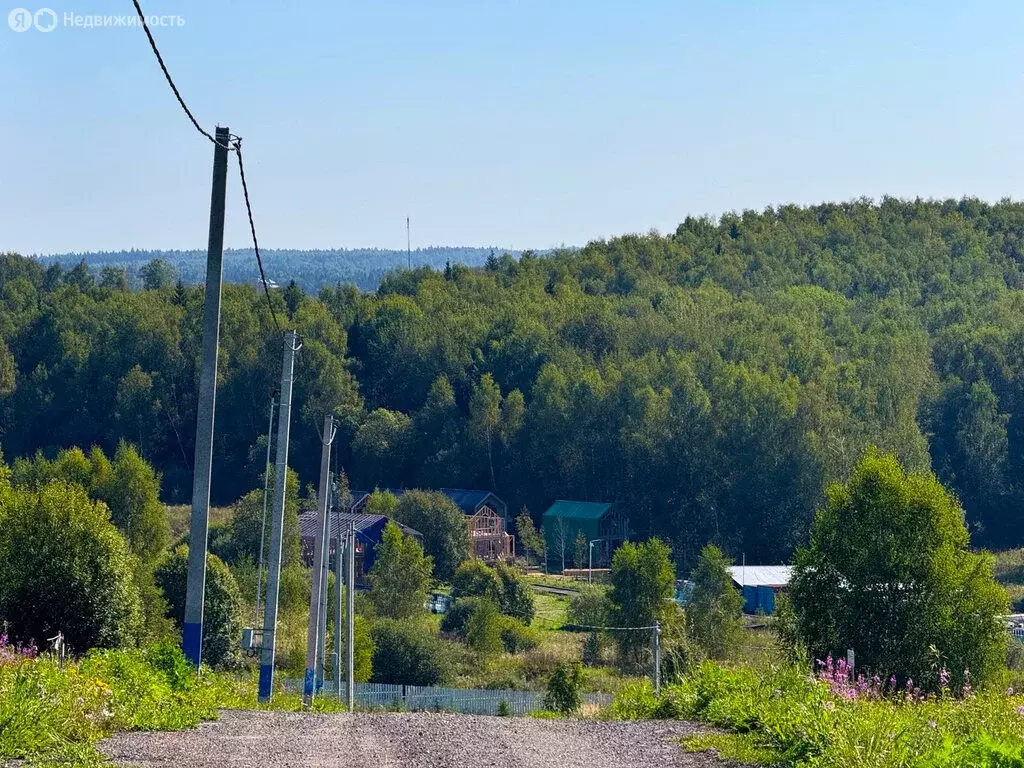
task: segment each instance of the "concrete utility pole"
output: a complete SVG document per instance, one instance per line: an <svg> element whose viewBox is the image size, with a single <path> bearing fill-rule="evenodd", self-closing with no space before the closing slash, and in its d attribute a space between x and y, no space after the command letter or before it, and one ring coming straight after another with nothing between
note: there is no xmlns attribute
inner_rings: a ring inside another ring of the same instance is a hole
<svg viewBox="0 0 1024 768"><path fill-rule="evenodd" d="M318 503L318 536L314 544L313 567L313 581L310 602L307 641L306 667L304 681L303 702L305 707L311 707L315 693L320 630L324 605L321 593L327 589L323 579L326 574L325 563L326 550L325 533L327 532L328 488L330 477L330 450L334 435L333 416L329 414L325 418L321 437L322 449Z"/></svg>
<svg viewBox="0 0 1024 768"><path fill-rule="evenodd" d="M284 521L293 376L295 353L301 348L296 331L289 331L285 333L276 453L274 503L271 539L268 557L268 581L265 607L258 695L260 702L267 702L272 698L276 639L276 632Z"/></svg>
<svg viewBox="0 0 1024 768"><path fill-rule="evenodd" d="M347 551L347 535L343 541L342 534L341 518L342 510L342 500L339 496L335 501L337 505L336 522L335 564L335 582L336 586L335 597L334 646L332 670L335 683L335 692L340 702L342 694L341 682L342 678L341 670L342 652L342 623L343 619L342 598L344 582L344 566L343 553Z"/></svg>
<svg viewBox="0 0 1024 768"><path fill-rule="evenodd" d="M354 522L350 521L348 525L347 540L347 577L346 581L347 615L347 630L346 634L347 652L346 700L348 712L352 713L354 709L354 617L355 563L356 551Z"/></svg>
<svg viewBox="0 0 1024 768"><path fill-rule="evenodd" d="M319 629L316 668L316 692L322 691L326 672L326 640L328 621L328 613L327 607L329 579L330 506L331 502L330 480L328 480L327 501L327 513L325 517L323 533L324 550L320 594L320 625Z"/></svg>
<svg viewBox="0 0 1024 768"><path fill-rule="evenodd" d="M227 167L230 133L228 127L217 127L213 170L204 307L202 362L198 399L189 553L182 647L187 658L199 671L202 655L202 639L209 513L210 485L211 479L221 296Z"/></svg>
<svg viewBox="0 0 1024 768"><path fill-rule="evenodd" d="M258 555L258 575L256 587L255 609L253 627L258 626L260 605L262 596L262 579L266 521L270 473L270 462L273 426L273 419L276 402L272 397L271 401L267 437L267 447L264 471L263 512L262 510L260 545Z"/></svg>
<svg viewBox="0 0 1024 768"><path fill-rule="evenodd" d="M654 661L653 680L656 695L660 693L661 675L661 656L660 637L661 631L660 626L660 622L654 621L652 641L653 643L653 653Z"/></svg>

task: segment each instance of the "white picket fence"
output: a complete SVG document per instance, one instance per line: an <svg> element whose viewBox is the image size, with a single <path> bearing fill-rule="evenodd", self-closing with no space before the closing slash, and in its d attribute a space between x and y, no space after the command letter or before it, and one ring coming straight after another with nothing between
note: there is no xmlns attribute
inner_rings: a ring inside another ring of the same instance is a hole
<svg viewBox="0 0 1024 768"><path fill-rule="evenodd" d="M442 711L484 715L498 715L504 702L507 713L514 715L522 715L542 709L544 694L540 692L502 689L466 689L371 683L355 683L354 690L356 707L361 710L392 709L415 711ZM584 694L584 702L589 705L608 706L613 698L608 694ZM323 696L336 696L334 683L325 681L318 695ZM287 689L301 691L302 682L288 680L284 684Z"/></svg>

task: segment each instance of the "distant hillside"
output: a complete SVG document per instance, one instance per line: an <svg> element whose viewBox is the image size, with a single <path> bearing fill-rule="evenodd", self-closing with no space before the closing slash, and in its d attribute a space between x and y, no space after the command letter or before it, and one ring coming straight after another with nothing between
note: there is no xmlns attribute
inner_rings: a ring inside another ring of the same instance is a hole
<svg viewBox="0 0 1024 768"><path fill-rule="evenodd" d="M362 290L375 290L386 272L408 265L407 251L401 250L367 249L332 249L320 250L260 249L268 279L283 285L293 280L307 291L316 292L321 286L352 282ZM188 284L204 283L206 252L198 250L183 251L131 250L129 251L72 253L41 257L42 262L55 261L66 267L74 266L84 259L95 272L106 266L120 266L126 268L130 279L134 281L141 266L154 259L162 259L173 265L182 281ZM448 262L481 267L491 253L510 253L518 258L519 252L497 248L452 247L431 247L413 250L412 255L413 267L427 265L440 269ZM227 249L224 255L224 279L235 284L258 280L258 270L253 249Z"/></svg>

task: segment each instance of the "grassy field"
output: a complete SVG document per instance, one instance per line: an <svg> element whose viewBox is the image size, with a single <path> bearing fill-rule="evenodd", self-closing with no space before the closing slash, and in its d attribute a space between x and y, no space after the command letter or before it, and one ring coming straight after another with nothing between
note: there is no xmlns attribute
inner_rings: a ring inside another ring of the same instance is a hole
<svg viewBox="0 0 1024 768"><path fill-rule="evenodd" d="M1009 591L1011 602L1011 609L1016 613L1024 613L1024 548L993 553L995 557L995 574L997 579Z"/></svg>
<svg viewBox="0 0 1024 768"><path fill-rule="evenodd" d="M579 589L581 585L585 584L585 581L582 582L575 579L555 574L548 575L536 573L530 573L525 577L529 583L534 584L564 589Z"/></svg>
<svg viewBox="0 0 1024 768"><path fill-rule="evenodd" d="M175 542L188 532L191 514L191 507L187 505L166 505L165 509L170 528L170 540ZM210 525L228 523L233 517L233 507L211 507L210 512Z"/></svg>

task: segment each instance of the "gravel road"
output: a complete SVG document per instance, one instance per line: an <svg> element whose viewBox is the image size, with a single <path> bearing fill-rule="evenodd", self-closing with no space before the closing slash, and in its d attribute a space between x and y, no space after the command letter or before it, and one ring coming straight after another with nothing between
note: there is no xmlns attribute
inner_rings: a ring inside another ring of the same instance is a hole
<svg viewBox="0 0 1024 768"><path fill-rule="evenodd" d="M580 720L547 720L422 713L384 713L345 715L228 711L217 721L188 732L119 734L99 746L117 765L193 768L236 766L267 768L490 768L641 768L722 768L736 764L720 760L710 753L688 754L674 741L699 727L679 721L603 722Z"/></svg>

